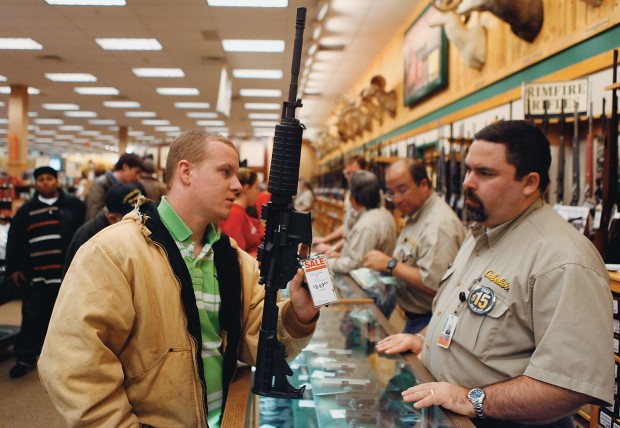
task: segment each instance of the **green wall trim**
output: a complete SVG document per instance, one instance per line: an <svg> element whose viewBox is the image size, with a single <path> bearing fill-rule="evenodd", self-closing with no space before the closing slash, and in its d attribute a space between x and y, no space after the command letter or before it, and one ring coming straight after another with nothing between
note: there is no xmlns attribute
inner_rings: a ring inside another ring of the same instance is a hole
<svg viewBox="0 0 620 428"><path fill-rule="evenodd" d="M397 137L401 134L434 121L487 99L521 86L523 82L535 80L572 65L602 53L618 47L620 38L620 26L616 26L547 58L506 78L492 84L458 100L427 115L413 121L366 143L365 146L371 146L386 140Z"/></svg>

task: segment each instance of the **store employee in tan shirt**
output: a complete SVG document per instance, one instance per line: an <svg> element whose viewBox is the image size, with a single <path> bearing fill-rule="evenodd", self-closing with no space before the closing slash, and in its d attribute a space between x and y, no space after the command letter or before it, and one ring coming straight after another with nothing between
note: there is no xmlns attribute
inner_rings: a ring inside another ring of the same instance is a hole
<svg viewBox="0 0 620 428"><path fill-rule="evenodd" d="M456 214L432 189L425 166L421 162L410 159L403 159L392 164L386 172L387 198L391 199L398 210L408 218L398 238L394 252L387 254L378 250L372 250L365 254L363 266L379 271L389 273L402 281L405 285L396 289L398 305L405 311L407 318L404 333L416 334L429 323L431 316L431 306L442 275L454 258L465 236L465 230Z"/></svg>
<svg viewBox="0 0 620 428"><path fill-rule="evenodd" d="M476 134L466 161L468 172L464 181L467 210L471 219L477 222L461 248L452 266L444 276L433 306L433 317L427 329L424 342L415 336L412 350L422 353L423 362L439 382L420 384L403 392L404 400L419 408L437 405L472 418L478 427L522 427L521 423L533 426L574 427L570 415L585 403L614 401L614 361L612 343L612 305L608 273L600 256L592 244L541 199L549 183L548 171L551 161L549 142L538 127L523 121L508 121L490 125ZM381 351L396 352L388 343L381 343L376 347Z"/></svg>

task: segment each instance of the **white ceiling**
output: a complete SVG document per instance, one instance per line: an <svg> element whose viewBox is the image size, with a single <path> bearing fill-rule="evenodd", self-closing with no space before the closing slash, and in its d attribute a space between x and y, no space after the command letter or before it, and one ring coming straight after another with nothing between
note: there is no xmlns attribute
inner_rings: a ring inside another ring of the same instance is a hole
<svg viewBox="0 0 620 428"><path fill-rule="evenodd" d="M316 19L322 0L290 0L287 8L245 8L209 7L204 0L127 0L127 5L119 7L51 6L43 0L0 0L0 38L29 37L43 45L43 50L0 50L0 75L5 77L0 86L23 84L39 89L40 95L30 95L31 126L28 146L44 154L103 151L105 145L117 145L118 127L91 125L88 118L69 118L62 112L43 109L42 103L76 103L82 111L95 111L98 119L113 119L117 126L128 126L131 132L144 132L143 136L130 134L131 142L157 145L171 140L172 136L141 123L143 119L124 116L129 109L104 108L104 100L124 100L140 102L141 108L132 110L156 112L158 119L165 119L182 130L202 127L186 116L189 111L215 111L221 68L282 69L285 76L279 80L253 79L232 79L233 98L230 118L218 113L218 120L224 120L230 136L236 138L252 138L254 132L244 104L248 102L274 102L279 104L288 97L296 8L303 5L307 10L302 68L304 72L315 27L322 26L318 47L309 70L313 91L321 95L308 94L304 77L300 75L300 88L306 91L297 95L303 99L304 107L297 110L297 116L307 126L306 138L315 138L329 113L334 110L346 91L370 65L385 44L416 8L419 0L332 0L326 16L320 23ZM286 47L284 53L224 53L220 40L229 39L285 39ZM127 38L157 38L163 47L162 51L104 51L94 41L100 37ZM132 67L179 67L185 72L185 78L141 78L133 75ZM89 73L97 77L97 83L58 83L47 79L43 73ZM33 121L43 118L61 118L65 125L82 125L85 131L101 131L99 136L84 136L78 131L60 131L57 126L37 125ZM102 86L118 88L119 96L78 95L73 89L77 86ZM251 98L239 96L239 89L281 89L282 98ZM199 89L199 96L161 96L156 91L156 87L190 87ZM0 138L5 141L8 95L0 95ZM207 102L212 106L205 110L176 109L173 104L180 101ZM57 131L56 135L46 135L40 131Z"/></svg>

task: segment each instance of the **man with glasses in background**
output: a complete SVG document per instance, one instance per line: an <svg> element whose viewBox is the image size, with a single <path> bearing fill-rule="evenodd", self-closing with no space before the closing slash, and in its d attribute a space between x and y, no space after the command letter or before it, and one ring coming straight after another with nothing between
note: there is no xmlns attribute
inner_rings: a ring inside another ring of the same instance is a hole
<svg viewBox="0 0 620 428"><path fill-rule="evenodd" d="M396 288L397 302L404 311L407 319L403 333L389 337L394 341L407 341L411 334L416 334L427 325L431 317L431 306L442 276L454 258L466 234L460 220L451 208L434 192L424 164L411 159L402 159L391 165L386 172L386 197L407 219L398 239L393 254L389 255L377 250L371 250L364 256L364 266L380 272L385 272L399 279L404 285Z"/></svg>

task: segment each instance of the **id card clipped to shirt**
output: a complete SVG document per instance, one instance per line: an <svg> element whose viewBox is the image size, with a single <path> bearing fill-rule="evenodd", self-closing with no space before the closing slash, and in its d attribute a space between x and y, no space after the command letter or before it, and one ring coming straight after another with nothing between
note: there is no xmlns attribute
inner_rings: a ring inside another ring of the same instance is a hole
<svg viewBox="0 0 620 428"><path fill-rule="evenodd" d="M327 259L325 255L322 254L310 257L302 261L302 267L305 273L307 283L315 307L323 306L338 301L338 296L332 278L332 276L327 265Z"/></svg>

